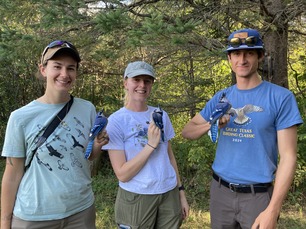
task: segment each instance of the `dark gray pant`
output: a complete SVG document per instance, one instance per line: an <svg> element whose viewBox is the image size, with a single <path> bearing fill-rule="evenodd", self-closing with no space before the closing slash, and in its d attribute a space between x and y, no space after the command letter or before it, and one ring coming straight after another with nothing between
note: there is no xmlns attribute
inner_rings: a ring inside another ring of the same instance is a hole
<svg viewBox="0 0 306 229"><path fill-rule="evenodd" d="M241 193L233 192L228 188L220 184L214 178L211 183L210 192L210 205L211 225L212 229L250 229L255 220L260 213L265 210L269 203L270 202L273 190L273 187L269 188L268 192L260 193Z"/></svg>
<svg viewBox="0 0 306 229"><path fill-rule="evenodd" d="M12 223L12 229L43 229L41 228L50 229L96 229L95 224L95 207L93 204L92 206L79 213L73 215L66 218L57 220L41 221L26 221L13 216Z"/></svg>

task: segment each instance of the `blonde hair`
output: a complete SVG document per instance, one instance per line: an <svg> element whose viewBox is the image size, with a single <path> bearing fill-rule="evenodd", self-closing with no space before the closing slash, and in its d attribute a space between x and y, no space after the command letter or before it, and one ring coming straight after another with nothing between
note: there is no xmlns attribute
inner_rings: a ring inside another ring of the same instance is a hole
<svg viewBox="0 0 306 229"><path fill-rule="evenodd" d="M123 103L125 107L128 103L128 90L124 88L124 94ZM124 79L123 83L124 82L129 78L127 77L122 78Z"/></svg>
<svg viewBox="0 0 306 229"><path fill-rule="evenodd" d="M123 99L124 105L125 107L128 103L128 95L127 90L125 90L125 94Z"/></svg>

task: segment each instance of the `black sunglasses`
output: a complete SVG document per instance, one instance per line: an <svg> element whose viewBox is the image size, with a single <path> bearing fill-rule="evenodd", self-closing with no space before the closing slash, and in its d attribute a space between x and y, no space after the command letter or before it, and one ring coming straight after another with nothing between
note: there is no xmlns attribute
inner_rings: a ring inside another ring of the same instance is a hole
<svg viewBox="0 0 306 229"><path fill-rule="evenodd" d="M41 63L43 63L43 59L49 48L60 47L67 47L73 49L77 54L78 52L74 45L73 45L69 42L61 40L56 40L47 45L42 54L41 61Z"/></svg>
<svg viewBox="0 0 306 229"><path fill-rule="evenodd" d="M243 44L248 46L251 47L256 45L257 41L257 37L253 36L252 36L245 38L241 38L235 37L230 39L229 41L229 45L233 47L238 47Z"/></svg>

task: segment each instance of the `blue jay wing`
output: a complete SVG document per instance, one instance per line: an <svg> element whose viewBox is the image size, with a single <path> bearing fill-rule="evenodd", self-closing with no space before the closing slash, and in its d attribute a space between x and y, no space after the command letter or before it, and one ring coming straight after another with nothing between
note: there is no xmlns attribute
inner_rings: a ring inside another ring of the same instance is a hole
<svg viewBox="0 0 306 229"><path fill-rule="evenodd" d="M97 115L95 119L95 121L93 126L91 129L89 136L89 143L85 152L85 158L88 159L92 151L92 149L95 137L105 128L108 122L108 120L104 115L102 111L100 111Z"/></svg>
<svg viewBox="0 0 306 229"><path fill-rule="evenodd" d="M152 115L152 118L155 124L159 129L163 129L163 125L162 114L163 113L157 112L154 111Z"/></svg>
<svg viewBox="0 0 306 229"><path fill-rule="evenodd" d="M223 93L213 112L212 113L209 118L209 122L211 125L210 129L208 133L213 143L216 143L218 138L218 128L219 120L220 118L231 110L232 106L228 100L225 96L225 93Z"/></svg>
<svg viewBox="0 0 306 229"><path fill-rule="evenodd" d="M222 102L217 104L215 109L212 113L209 119L209 120L211 124L214 123L231 109L231 104L227 102Z"/></svg>
<svg viewBox="0 0 306 229"><path fill-rule="evenodd" d="M99 125L94 126L91 130L90 135L90 139L92 140L105 128L107 123L103 123L105 122L102 123Z"/></svg>
<svg viewBox="0 0 306 229"><path fill-rule="evenodd" d="M108 122L108 120L101 111L101 112L98 113L95 119L95 121L90 133L90 137L91 137L95 138L106 126Z"/></svg>
<svg viewBox="0 0 306 229"><path fill-rule="evenodd" d="M161 131L161 136L163 142L164 140L164 130L162 115L163 117L163 112L161 108L159 106L157 109L156 108L152 114L152 118L155 124Z"/></svg>

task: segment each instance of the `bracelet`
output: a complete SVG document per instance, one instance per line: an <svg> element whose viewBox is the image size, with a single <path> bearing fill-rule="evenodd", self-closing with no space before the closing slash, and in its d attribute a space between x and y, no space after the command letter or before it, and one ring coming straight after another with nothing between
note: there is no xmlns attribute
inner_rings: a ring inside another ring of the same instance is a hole
<svg viewBox="0 0 306 229"><path fill-rule="evenodd" d="M156 149L156 147L154 147L148 143L147 144L147 145L154 149Z"/></svg>
<svg viewBox="0 0 306 229"><path fill-rule="evenodd" d="M181 191L185 190L185 189L184 185L182 185L178 187L179 191Z"/></svg>

